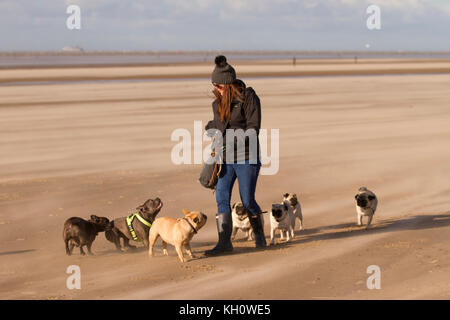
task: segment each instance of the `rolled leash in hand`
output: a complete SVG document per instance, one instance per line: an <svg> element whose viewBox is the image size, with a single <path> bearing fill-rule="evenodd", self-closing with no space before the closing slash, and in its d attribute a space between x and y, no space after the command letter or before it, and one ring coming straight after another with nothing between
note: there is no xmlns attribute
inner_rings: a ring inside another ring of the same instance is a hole
<svg viewBox="0 0 450 320"><path fill-rule="evenodd" d="M204 164L200 173L199 182L206 188L211 189L215 191L220 175L223 160L222 156L224 151L223 142L220 138L220 134L216 140L217 133L221 131L216 131L216 135L214 135L213 140L211 147L211 155ZM216 151L219 150L220 152Z"/></svg>
<svg viewBox="0 0 450 320"><path fill-rule="evenodd" d="M222 167L222 162L220 154L216 154L216 152L212 150L211 156L204 164L200 174L199 180L200 184L206 188L215 190L220 174Z"/></svg>

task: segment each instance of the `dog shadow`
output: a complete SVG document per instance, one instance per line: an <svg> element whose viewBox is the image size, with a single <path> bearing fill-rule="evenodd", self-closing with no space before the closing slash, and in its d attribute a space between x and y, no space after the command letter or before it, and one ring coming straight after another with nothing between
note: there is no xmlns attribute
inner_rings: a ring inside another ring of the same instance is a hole
<svg viewBox="0 0 450 320"><path fill-rule="evenodd" d="M292 241L292 243L306 243L321 240L329 240L340 239L350 237L354 237L363 236L368 234L392 232L400 230L419 230L435 228L440 228L450 226L450 216L449 211L443 214L421 215L417 215L405 218L396 218L379 221L368 228L365 226L359 226L355 223L345 223L334 225L319 227L295 232L296 237ZM330 230L338 230L333 232L327 232Z"/></svg>
<svg viewBox="0 0 450 320"><path fill-rule="evenodd" d="M97 256L104 256L118 254L139 254L143 252L148 252L149 249L147 247L143 246L138 246L134 248L129 248L126 250L122 250L120 251L115 248L112 248L105 250L97 252L94 252L94 255Z"/></svg>
<svg viewBox="0 0 450 320"><path fill-rule="evenodd" d="M379 221L373 224L367 230L365 226L359 226L355 223L344 223L335 225L323 226L295 231L295 238L287 242L280 242L278 237L275 245L269 245L265 248L257 249L253 247L234 247L233 251L225 255L234 255L245 254L253 252L278 250L284 248L288 248L293 245L307 243L315 241L341 239L351 237L357 237L375 233L381 233L392 232L400 230L419 230L445 227L450 226L450 211L443 214L421 215L417 215L401 219L396 218ZM193 248L197 247L212 246L216 244L209 242L207 243L197 243ZM209 256L201 255L197 252L193 252L198 255L195 260L209 258ZM241 239L232 242L244 243L248 241L245 239ZM270 240L266 236L266 240L268 244ZM334 231L329 232L329 230L338 230Z"/></svg>
<svg viewBox="0 0 450 320"><path fill-rule="evenodd" d="M0 252L0 256L7 255L21 254L24 253L36 251L36 249L28 249L24 250L20 250L12 251Z"/></svg>
<svg viewBox="0 0 450 320"><path fill-rule="evenodd" d="M366 230L366 226L357 226L355 222L349 223L343 223L334 225L322 226L295 231L295 237L288 242L280 240L279 235L275 240L275 245L269 245L270 238L266 237L267 247L263 248L254 248L254 240L248 241L245 237L234 240L233 243L237 243L241 244L248 243L250 246L235 246L232 252L216 256L221 257L226 255L230 256L263 251L272 251L292 247L293 245L307 243L315 241L341 239L351 237L357 237L375 233L381 233L392 232L400 230L419 230L435 228L440 228L450 226L450 211L443 214L421 215L417 215L401 219L396 218L378 221L374 223ZM188 262L210 258L212 257L203 254L204 250L210 249L214 247L217 242L203 241L201 242L191 242L191 246L196 257L187 261ZM120 252L115 249L111 249L94 254L97 256L101 256L113 254L140 254L143 252L148 252L148 248L141 246L135 248ZM36 250L34 249L0 253L0 255L23 253ZM169 254L174 254L174 249L169 246ZM157 253L159 249L157 245L155 249Z"/></svg>
<svg viewBox="0 0 450 320"><path fill-rule="evenodd" d="M250 246L234 246L232 252L221 254L216 256L217 257L230 256L242 254L247 254L256 252L267 251L271 251L283 249L292 246L292 241L289 242L281 240L278 238L275 239L275 245L269 245L270 239L266 238L267 246L263 248L255 248L254 244L255 244L254 240L248 241L246 239L239 239L232 241L233 244L238 243L248 243ZM188 262L198 260L206 259L211 258L215 256L206 256L203 252L197 249L208 247L211 249L215 246L216 242L204 242L200 243L196 242L195 245L191 244L196 258L188 261Z"/></svg>

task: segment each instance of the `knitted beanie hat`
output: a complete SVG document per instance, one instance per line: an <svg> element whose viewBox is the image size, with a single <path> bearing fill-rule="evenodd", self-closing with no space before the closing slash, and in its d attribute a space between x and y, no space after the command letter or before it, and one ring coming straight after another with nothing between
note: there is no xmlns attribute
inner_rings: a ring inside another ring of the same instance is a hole
<svg viewBox="0 0 450 320"><path fill-rule="evenodd" d="M227 63L226 57L222 55L216 56L215 61L216 65L212 74L211 79L213 83L222 84L230 84L236 79L236 75L235 71L233 67Z"/></svg>

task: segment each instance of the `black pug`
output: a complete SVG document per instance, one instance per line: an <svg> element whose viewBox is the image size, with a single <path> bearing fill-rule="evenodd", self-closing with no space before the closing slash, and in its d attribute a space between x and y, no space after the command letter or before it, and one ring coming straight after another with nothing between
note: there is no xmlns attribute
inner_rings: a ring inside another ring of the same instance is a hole
<svg viewBox="0 0 450 320"><path fill-rule="evenodd" d="M111 230L104 233L107 240L114 243L118 251L122 251L120 239L123 239L123 248L137 248L129 244L129 241L133 239L131 233L127 224L126 217L120 217L110 222ZM142 205L136 208L138 214L149 223L152 224L162 207L163 203L159 198L149 199ZM136 216L133 220L131 225L139 241L142 241L145 247L148 248L149 242L148 240L150 227L141 222Z"/></svg>
<svg viewBox="0 0 450 320"><path fill-rule="evenodd" d="M66 254L70 256L72 253L74 246L78 246L80 249L80 254L85 255L83 248L83 246L87 246L88 254L92 255L91 246L96 237L99 232L102 232L110 229L110 221L105 217L99 217L95 215L91 215L90 220L87 221L81 218L77 217L72 217L67 220L64 224L63 233L63 237L65 244L66 250Z"/></svg>

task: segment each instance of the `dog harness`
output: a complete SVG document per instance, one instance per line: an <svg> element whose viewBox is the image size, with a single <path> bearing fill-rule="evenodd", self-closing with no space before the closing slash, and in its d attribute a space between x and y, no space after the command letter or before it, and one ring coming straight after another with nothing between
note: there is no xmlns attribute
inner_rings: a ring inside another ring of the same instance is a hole
<svg viewBox="0 0 450 320"><path fill-rule="evenodd" d="M142 223L148 227L150 228L151 227L151 223L144 219L139 213L136 213L131 215L126 218L127 225L131 235L134 241L140 242L141 240L138 238L134 229L132 226L132 223L135 217Z"/></svg>

